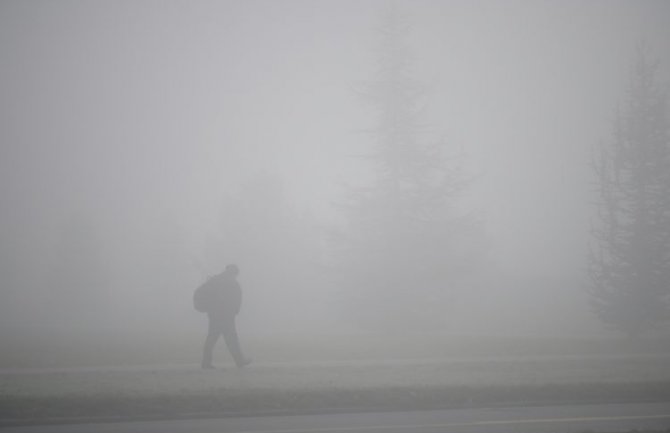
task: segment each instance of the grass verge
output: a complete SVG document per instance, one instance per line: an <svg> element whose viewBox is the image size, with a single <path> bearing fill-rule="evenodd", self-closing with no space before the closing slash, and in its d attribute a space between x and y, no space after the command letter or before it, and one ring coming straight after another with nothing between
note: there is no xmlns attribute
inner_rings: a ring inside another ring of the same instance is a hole
<svg viewBox="0 0 670 433"><path fill-rule="evenodd" d="M651 402L670 401L670 382L632 383L597 383L500 386L391 387L362 389L325 388L304 390L254 389L213 389L199 392L144 395L107 394L96 396L67 395L55 396L0 396L0 425L30 424L103 420L243 416L253 415L407 410L417 410L474 407L517 406L628 402Z"/></svg>

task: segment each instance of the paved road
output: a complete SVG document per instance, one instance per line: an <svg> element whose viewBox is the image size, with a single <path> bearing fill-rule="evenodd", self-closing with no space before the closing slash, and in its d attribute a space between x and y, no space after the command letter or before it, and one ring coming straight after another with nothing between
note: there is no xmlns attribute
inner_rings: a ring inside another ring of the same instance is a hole
<svg viewBox="0 0 670 433"><path fill-rule="evenodd" d="M652 429L663 430L670 429L670 402L649 404L619 404L568 406L445 410L401 412L283 416L244 417L215 419L198 419L63 425L10 427L3 429L3 433L141 433L373 433L378 432L423 433L570 433L583 431L606 432L628 432L635 429Z"/></svg>

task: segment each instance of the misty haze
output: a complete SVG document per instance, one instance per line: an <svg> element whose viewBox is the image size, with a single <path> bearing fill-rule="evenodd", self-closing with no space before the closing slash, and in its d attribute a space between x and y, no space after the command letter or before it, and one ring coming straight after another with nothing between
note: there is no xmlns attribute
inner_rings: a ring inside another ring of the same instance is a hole
<svg viewBox="0 0 670 433"><path fill-rule="evenodd" d="M670 3L659 1L396 1L370 0L33 2L0 1L0 407L0 419L71 416L67 405L51 406L59 398L176 395L254 395L259 408L266 408L263 393L427 387L508 387L590 383L604 395L620 392L599 386L630 385L640 399L670 398ZM195 311L194 290L226 269L227 288L224 315ZM225 410L255 410L230 396Z"/></svg>

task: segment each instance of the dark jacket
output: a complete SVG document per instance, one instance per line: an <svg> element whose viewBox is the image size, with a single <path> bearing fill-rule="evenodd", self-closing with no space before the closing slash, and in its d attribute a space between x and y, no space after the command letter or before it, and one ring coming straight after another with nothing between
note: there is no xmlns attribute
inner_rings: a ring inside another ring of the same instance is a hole
<svg viewBox="0 0 670 433"><path fill-rule="evenodd" d="M235 277L225 272L213 277L217 279L216 289L213 298L213 304L209 314L228 316L234 316L238 314L240 310L242 299L242 292L241 287Z"/></svg>

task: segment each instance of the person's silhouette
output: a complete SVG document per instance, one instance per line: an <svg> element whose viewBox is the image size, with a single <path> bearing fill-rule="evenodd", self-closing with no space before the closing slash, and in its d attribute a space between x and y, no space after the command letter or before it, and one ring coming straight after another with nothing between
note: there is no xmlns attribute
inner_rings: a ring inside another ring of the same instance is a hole
<svg viewBox="0 0 670 433"><path fill-rule="evenodd" d="M209 321L208 332L204 345L202 363L202 369L209 369L214 368L212 363L213 349L220 336L223 335L227 347L238 367L243 367L251 363L251 359L245 357L242 353L237 333L235 320L241 306L242 296L242 291L237 279L239 268L233 264L228 264L224 272L215 276L216 282L214 291L212 295L212 303L207 312Z"/></svg>

